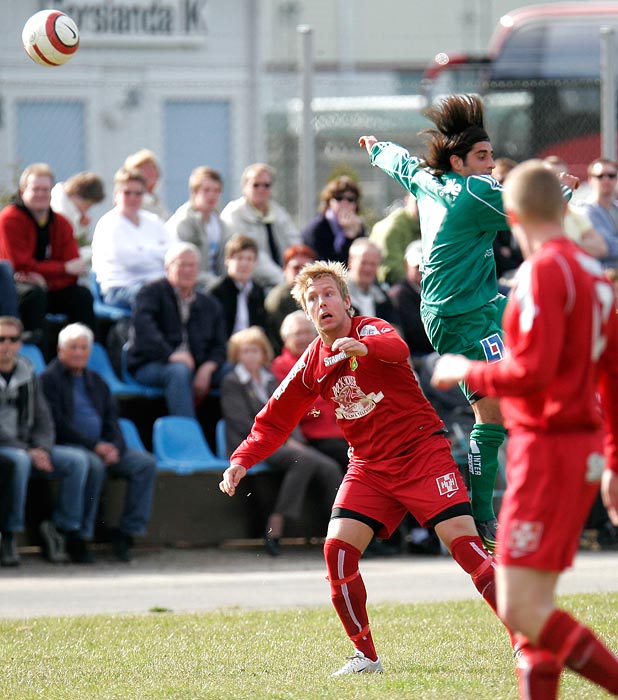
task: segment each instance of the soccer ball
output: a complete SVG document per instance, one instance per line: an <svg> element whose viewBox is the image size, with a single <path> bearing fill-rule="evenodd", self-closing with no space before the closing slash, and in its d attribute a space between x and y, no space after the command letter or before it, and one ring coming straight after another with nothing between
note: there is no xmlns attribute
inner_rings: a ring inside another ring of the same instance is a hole
<svg viewBox="0 0 618 700"><path fill-rule="evenodd" d="M25 51L33 61L45 66L56 66L64 64L74 55L79 45L79 31L74 21L63 12L55 10L42 10L31 16L27 21L22 32L22 40Z"/></svg>

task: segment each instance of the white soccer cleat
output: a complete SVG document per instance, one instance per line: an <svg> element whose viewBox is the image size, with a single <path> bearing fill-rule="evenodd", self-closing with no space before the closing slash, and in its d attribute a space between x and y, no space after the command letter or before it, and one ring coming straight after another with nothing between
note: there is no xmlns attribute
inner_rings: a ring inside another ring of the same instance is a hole
<svg viewBox="0 0 618 700"><path fill-rule="evenodd" d="M379 657L376 661L369 660L362 652L356 650L354 656L350 657L346 663L337 671L332 674L332 677L337 677L357 673L380 673L384 671Z"/></svg>

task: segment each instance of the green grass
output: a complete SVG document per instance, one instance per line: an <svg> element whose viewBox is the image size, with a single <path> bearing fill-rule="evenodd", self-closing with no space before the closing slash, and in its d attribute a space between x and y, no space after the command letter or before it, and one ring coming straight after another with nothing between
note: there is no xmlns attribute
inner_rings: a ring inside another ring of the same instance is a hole
<svg viewBox="0 0 618 700"><path fill-rule="evenodd" d="M121 615L0 621L0 698L8 700L282 700L294 699L371 700L517 700L512 656L505 633L483 602L468 601L452 603L404 605L377 605L370 608L374 636L385 667L385 674L330 679L330 675L352 650L331 608L262 612L233 610L195 614L180 614L159 610L140 616ZM618 593L562 597L561 604L598 631L614 648L618 647ZM596 699L609 697L590 684L567 672L562 683L561 698Z"/></svg>

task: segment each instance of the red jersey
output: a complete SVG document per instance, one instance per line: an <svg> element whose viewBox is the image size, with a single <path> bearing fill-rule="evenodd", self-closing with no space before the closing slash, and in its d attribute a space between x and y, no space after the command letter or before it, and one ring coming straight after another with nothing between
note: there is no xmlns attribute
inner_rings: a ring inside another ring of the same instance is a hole
<svg viewBox="0 0 618 700"><path fill-rule="evenodd" d="M333 438L344 439L341 430L336 421L335 407L331 401L327 401L317 394L309 411L304 414L300 421L300 427L303 434L308 440L319 440L327 438ZM269 368L280 383L293 367L299 358L292 354L288 348L284 347L280 355L274 358Z"/></svg>
<svg viewBox="0 0 618 700"><path fill-rule="evenodd" d="M598 403L600 393L607 438L608 466L618 473L618 317L615 310L613 290L603 275L600 264L566 238L556 238L547 242L520 267L503 318L507 355L500 363L474 363L464 380L473 388L487 396L501 396L506 428L515 431L553 432L597 431L603 423Z"/></svg>
<svg viewBox="0 0 618 700"><path fill-rule="evenodd" d="M444 425L420 389L408 362L409 348L392 326L379 318L353 317L349 335L367 346L368 355L351 359L342 352L334 352L317 337L309 346L256 417L251 433L232 455L230 461L248 468L254 464L265 459L282 444L301 418L312 407L317 393L335 406L335 414L344 436L353 449L351 464L369 465L376 470L384 469L387 460L398 459L409 454L424 440L444 429Z"/></svg>

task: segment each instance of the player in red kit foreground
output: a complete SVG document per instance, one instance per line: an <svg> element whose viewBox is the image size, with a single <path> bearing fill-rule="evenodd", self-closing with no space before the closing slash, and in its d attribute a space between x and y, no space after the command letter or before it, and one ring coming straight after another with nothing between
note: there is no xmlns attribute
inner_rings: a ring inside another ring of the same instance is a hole
<svg viewBox="0 0 618 700"><path fill-rule="evenodd" d="M507 488L499 516L497 573L498 613L518 641L516 656L520 698L527 700L550 700L557 698L561 670L565 666L618 696L618 660L592 631L555 605L554 594L559 574L572 564L586 517L601 484L603 498L613 522L618 523L618 318L614 305L614 295L598 262L563 235L562 222L565 206L557 178L538 161L530 161L514 168L505 184L504 199L509 223L526 260L518 273L503 319L507 352L503 361L495 365L472 361L457 355L444 355L437 364L432 382L442 389L462 380L485 395L502 397L501 407L510 436L507 461Z"/></svg>
<svg viewBox="0 0 618 700"><path fill-rule="evenodd" d="M312 342L257 416L248 438L234 452L219 488L231 497L248 469L280 447L300 419L312 408L318 394L336 405L336 417L351 448L349 466L334 502L324 550L333 605L356 651L335 676L383 671L370 631L366 603L366 591L359 569L360 557L374 535L387 539L409 510L423 526L432 526L459 565L468 573L477 589L495 612L494 561L482 544L475 527L466 488L450 451L443 424L420 390L408 362L409 348L391 325L377 318L353 317L343 264L319 261L305 265L296 278L292 293L317 329L319 336Z"/></svg>

